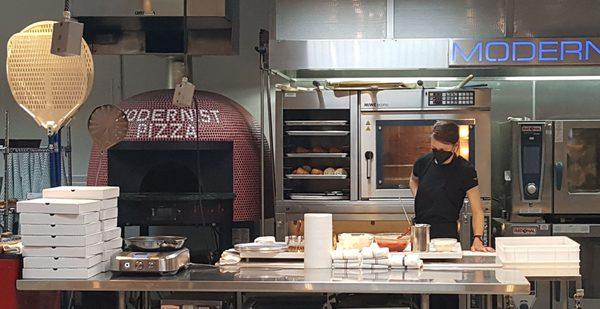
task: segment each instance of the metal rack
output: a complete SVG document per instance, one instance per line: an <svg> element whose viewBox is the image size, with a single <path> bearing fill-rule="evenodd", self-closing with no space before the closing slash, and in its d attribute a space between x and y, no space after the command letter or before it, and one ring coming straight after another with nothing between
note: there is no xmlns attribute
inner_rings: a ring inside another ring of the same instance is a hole
<svg viewBox="0 0 600 309"><path fill-rule="evenodd" d="M0 151L3 155L4 165L4 177L2 185L4 192L4 211L2 214L0 223L2 232L14 232L11 227L7 227L11 221L11 215L13 220L16 215L15 208L11 209L8 207L10 198L8 193L9 163L11 153L12 154L25 153L48 153L49 155L59 153L64 153L64 159L61 154L61 161L65 160L68 164L65 173L66 178L64 182L68 185L72 185L72 166L71 143L71 133L70 126L66 126L67 145L63 146L62 145L50 144L44 147L34 148L28 148L10 147L10 121L8 111L5 111L5 136L4 134L5 145L0 147Z"/></svg>

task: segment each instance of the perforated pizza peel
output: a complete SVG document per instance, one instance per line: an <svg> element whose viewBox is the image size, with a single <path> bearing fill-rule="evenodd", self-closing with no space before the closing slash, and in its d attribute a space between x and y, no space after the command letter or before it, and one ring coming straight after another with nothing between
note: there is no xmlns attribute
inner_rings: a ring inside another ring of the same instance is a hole
<svg viewBox="0 0 600 309"><path fill-rule="evenodd" d="M50 54L54 21L43 21L32 24L10 38L7 47L7 78L12 93L16 101L38 124L46 129L49 135L56 133L75 113L88 97L92 89L94 74L93 60L89 47L82 38L81 55L63 57Z"/></svg>

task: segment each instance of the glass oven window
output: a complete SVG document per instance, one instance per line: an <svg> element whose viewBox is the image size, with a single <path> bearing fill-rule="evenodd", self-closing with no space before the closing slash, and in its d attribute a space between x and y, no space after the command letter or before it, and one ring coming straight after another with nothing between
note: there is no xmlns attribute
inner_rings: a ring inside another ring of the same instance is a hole
<svg viewBox="0 0 600 309"><path fill-rule="evenodd" d="M595 193L600 192L600 128L574 128L569 131L567 139L567 180L569 193Z"/></svg>
<svg viewBox="0 0 600 309"><path fill-rule="evenodd" d="M417 158L431 151L430 139L433 125L436 121L420 120L411 121L389 120L389 121L377 121L377 189L404 189L409 188L409 180L413 168L413 164ZM473 126L468 124L459 124L459 147L457 154L468 160L472 157L472 142Z"/></svg>

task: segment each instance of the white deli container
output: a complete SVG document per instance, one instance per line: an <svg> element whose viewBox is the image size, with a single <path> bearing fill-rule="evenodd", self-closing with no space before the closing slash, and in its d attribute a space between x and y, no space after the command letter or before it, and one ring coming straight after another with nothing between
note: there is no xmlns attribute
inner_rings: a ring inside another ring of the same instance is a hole
<svg viewBox="0 0 600 309"><path fill-rule="evenodd" d="M96 275L104 271L105 265L101 262L90 268L59 268L35 269L31 269L23 268L23 278L26 279L87 279Z"/></svg>
<svg viewBox="0 0 600 309"><path fill-rule="evenodd" d="M102 233L100 232L95 234L82 236L72 236L40 235L34 236L26 235L22 235L22 242L24 247L46 247L50 246L61 247L83 247L95 244L102 241Z"/></svg>
<svg viewBox="0 0 600 309"><path fill-rule="evenodd" d="M79 199L87 199L102 200L111 199L119 197L119 187L109 186L60 186L62 187L48 188L43 190L42 193L44 198Z"/></svg>
<svg viewBox="0 0 600 309"><path fill-rule="evenodd" d="M100 220L106 220L116 218L118 217L118 208L114 207L116 208L111 208L103 210L100 211Z"/></svg>
<svg viewBox="0 0 600 309"><path fill-rule="evenodd" d="M101 210L103 210L111 208L116 208L118 205L118 199L116 198L111 198L113 199L102 200L101 203Z"/></svg>
<svg viewBox="0 0 600 309"><path fill-rule="evenodd" d="M34 213L21 213L19 216L19 220L20 224L35 224L50 225L54 224L69 225L85 225L99 220L99 212L92 212L79 215L65 214L56 214ZM115 222L115 228L116 226L116 220Z"/></svg>
<svg viewBox="0 0 600 309"><path fill-rule="evenodd" d="M568 237L564 236L539 236L535 237L500 237L496 238L496 249L498 257L505 267L510 268L545 268L549 267L554 268L570 268L579 267L580 261L580 245Z"/></svg>
<svg viewBox="0 0 600 309"><path fill-rule="evenodd" d="M100 211L101 201L91 200L64 199L44 198L40 199L17 201L17 213L34 213L57 214L81 214Z"/></svg>
<svg viewBox="0 0 600 309"><path fill-rule="evenodd" d="M90 246L78 247L23 247L23 256L26 257L34 256L39 257L73 257L88 258L101 253L104 251L104 242L99 242Z"/></svg>
<svg viewBox="0 0 600 309"><path fill-rule="evenodd" d="M94 266L101 262L103 255L101 254L97 254L88 258L59 257L25 257L23 260L23 268L28 268L89 268Z"/></svg>
<svg viewBox="0 0 600 309"><path fill-rule="evenodd" d="M102 232L103 231L107 231L113 229L117 227L118 220L117 218L113 218L113 219L102 220L101 223Z"/></svg>
<svg viewBox="0 0 600 309"><path fill-rule="evenodd" d="M76 225L36 224L21 224L20 227L22 235L46 235L79 236L95 234L101 232L101 225L100 221L96 221L85 225Z"/></svg>
<svg viewBox="0 0 600 309"><path fill-rule="evenodd" d="M116 228L115 228L105 231L102 232L103 236L103 241L109 241L116 238L121 236L121 229L122 228L118 227Z"/></svg>

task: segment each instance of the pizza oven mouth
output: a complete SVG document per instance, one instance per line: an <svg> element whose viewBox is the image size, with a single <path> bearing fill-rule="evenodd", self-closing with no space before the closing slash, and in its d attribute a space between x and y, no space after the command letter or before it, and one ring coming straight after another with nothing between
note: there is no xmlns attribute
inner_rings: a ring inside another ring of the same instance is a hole
<svg viewBox="0 0 600 309"><path fill-rule="evenodd" d="M235 196L233 192L233 142L189 141L124 141L108 150L108 185L119 186L121 191L119 199L119 226L140 226L140 235L148 235L149 226L218 226L221 231L219 246L224 249L230 246L231 239L230 235L233 218L233 201Z"/></svg>

